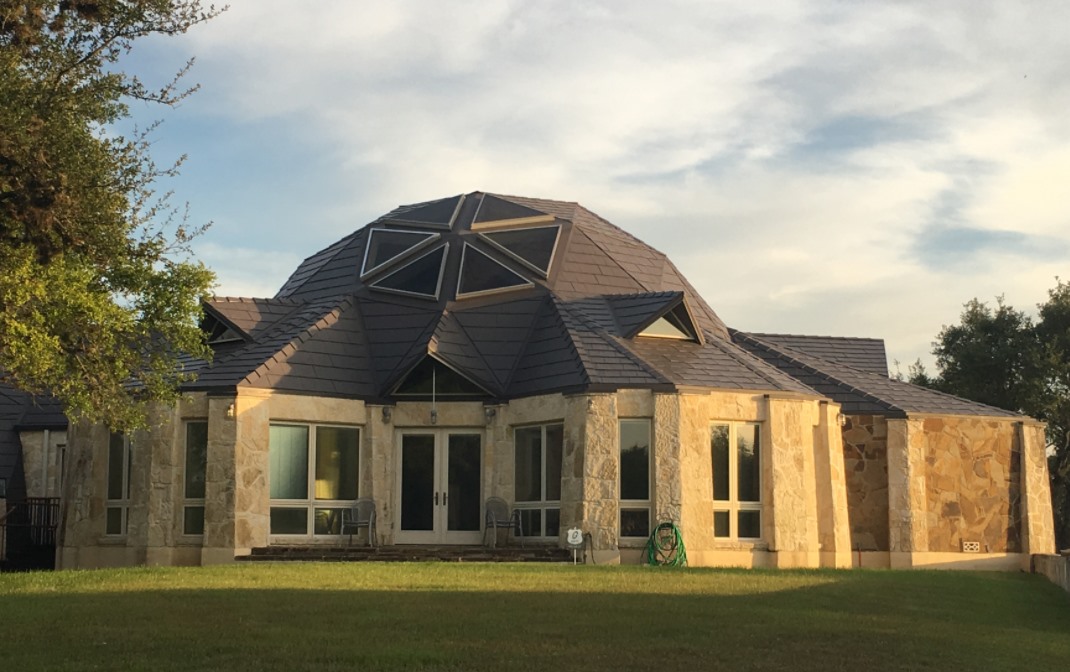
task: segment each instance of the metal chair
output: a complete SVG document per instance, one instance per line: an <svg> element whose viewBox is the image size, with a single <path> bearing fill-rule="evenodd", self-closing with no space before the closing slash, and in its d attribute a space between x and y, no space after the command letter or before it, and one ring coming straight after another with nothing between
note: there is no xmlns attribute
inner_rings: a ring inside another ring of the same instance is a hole
<svg viewBox="0 0 1070 672"><path fill-rule="evenodd" d="M359 532L360 528L367 528L367 545L372 546L377 545L376 530L376 504L373 498L362 498L357 500L351 509L342 510L341 535L349 531L349 544L351 545L354 530Z"/></svg>
<svg viewBox="0 0 1070 672"><path fill-rule="evenodd" d="M522 521L519 510L514 509L510 511L508 504L500 497L491 497L485 501L485 516L484 545L488 545L486 542L487 534L490 533L490 547L495 549L497 542L497 529L505 527L509 528L514 538L519 537L523 547L523 532Z"/></svg>

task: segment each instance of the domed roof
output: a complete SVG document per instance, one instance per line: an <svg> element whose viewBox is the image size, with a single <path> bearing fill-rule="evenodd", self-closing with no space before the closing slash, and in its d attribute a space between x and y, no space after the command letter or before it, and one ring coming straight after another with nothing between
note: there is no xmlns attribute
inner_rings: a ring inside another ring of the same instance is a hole
<svg viewBox="0 0 1070 672"><path fill-rule="evenodd" d="M724 324L665 255L576 203L475 192L400 207L304 260L272 299L217 299L206 304L207 323L217 356L203 372L194 388L248 386L379 401L425 397L503 399L552 392L598 391L632 387L669 390L682 385L755 390L787 390L812 394L812 390L733 344Z"/></svg>

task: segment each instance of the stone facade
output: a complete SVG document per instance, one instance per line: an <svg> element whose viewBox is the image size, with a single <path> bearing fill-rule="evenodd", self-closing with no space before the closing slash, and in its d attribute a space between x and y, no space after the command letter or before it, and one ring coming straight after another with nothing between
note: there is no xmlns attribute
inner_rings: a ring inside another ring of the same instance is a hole
<svg viewBox="0 0 1070 672"><path fill-rule="evenodd" d="M846 473L846 493L848 504L852 549L859 551L876 551L887 552L889 548L888 457L887 449L888 427L885 417L870 415L846 416L842 435L844 468Z"/></svg>
<svg viewBox="0 0 1070 672"><path fill-rule="evenodd" d="M59 497L61 493L61 472L66 453L67 441L67 432L54 430L34 430L20 432L19 437L22 448L23 465L27 497Z"/></svg>
<svg viewBox="0 0 1070 672"><path fill-rule="evenodd" d="M884 567L967 561L957 544L977 538L984 543L983 558L1014 556L1051 543L1050 499L1046 502L1042 428L1000 420L942 417L895 419L855 415L841 429L839 405L814 397L698 389L667 393L638 390L571 395L551 394L487 406L478 402L401 402L391 406L368 405L360 401L299 396L243 388L234 396L187 395L175 406L153 414L153 430L131 436L129 524L125 535L105 535L109 434L104 428L79 425L71 430L61 566L76 567L141 564L208 564L231 561L257 547L270 545L269 431L272 423L332 424L359 428L359 496L377 500L378 543L395 544L399 529L399 448L401 431L478 433L482 444L480 496L515 500L515 427L563 423L560 532L574 526L591 535L597 562L638 562L643 541L620 536L621 419L647 419L652 423L650 521L673 520L681 529L691 564L715 566L842 567L852 564L852 546L864 538L884 559ZM739 540L714 536L712 425L759 426L761 538ZM184 432L189 421L208 422L204 534L183 535ZM338 536L309 536L307 543L340 544Z"/></svg>

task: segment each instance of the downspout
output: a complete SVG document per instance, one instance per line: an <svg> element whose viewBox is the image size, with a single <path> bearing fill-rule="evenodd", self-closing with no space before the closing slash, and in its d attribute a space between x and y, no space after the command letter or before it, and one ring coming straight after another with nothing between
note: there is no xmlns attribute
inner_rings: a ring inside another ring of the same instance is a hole
<svg viewBox="0 0 1070 672"><path fill-rule="evenodd" d="M41 482L42 492L41 496L45 497L49 497L48 474L48 469L50 445L50 430L45 428L43 438L43 446L41 472Z"/></svg>

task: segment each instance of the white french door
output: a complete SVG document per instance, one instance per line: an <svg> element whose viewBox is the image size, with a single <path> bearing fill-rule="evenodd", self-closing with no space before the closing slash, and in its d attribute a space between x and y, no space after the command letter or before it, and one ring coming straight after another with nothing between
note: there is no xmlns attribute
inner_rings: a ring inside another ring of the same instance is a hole
<svg viewBox="0 0 1070 672"><path fill-rule="evenodd" d="M397 506L399 525L395 540L398 544L476 544L481 542L482 504L481 489L482 435L478 430L402 430L398 431Z"/></svg>

